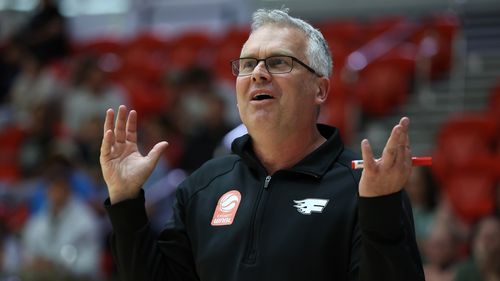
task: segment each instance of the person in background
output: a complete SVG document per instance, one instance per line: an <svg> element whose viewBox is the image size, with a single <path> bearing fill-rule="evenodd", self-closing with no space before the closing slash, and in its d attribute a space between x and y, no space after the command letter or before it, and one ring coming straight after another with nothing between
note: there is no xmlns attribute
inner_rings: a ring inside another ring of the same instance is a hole
<svg viewBox="0 0 500 281"><path fill-rule="evenodd" d="M3 46L0 47L0 105L2 106L6 105L9 100L9 96L10 90L15 80L21 69L22 59L23 53L25 53L25 48L22 44L21 40L18 35L12 35L5 39Z"/></svg>
<svg viewBox="0 0 500 281"><path fill-rule="evenodd" d="M408 182L405 187L412 205L413 213L415 224L415 230L417 242L422 250L422 245L429 235L432 229L435 219L438 202L440 202L439 191L432 176L430 169L426 167L415 167L412 171Z"/></svg>
<svg viewBox="0 0 500 281"><path fill-rule="evenodd" d="M425 258L424 267L425 275L427 281L452 281L455 273L455 267L458 260L458 252L459 238L447 224L436 221L433 224L429 234L423 242L423 254Z"/></svg>
<svg viewBox="0 0 500 281"><path fill-rule="evenodd" d="M62 88L62 84L50 69L44 66L41 60L28 52L24 52L20 63L21 69L19 73L15 78L11 86L8 96L15 122L23 128L29 128L32 124L38 121L33 119L32 111L36 110L36 108L52 102L61 99Z"/></svg>
<svg viewBox="0 0 500 281"><path fill-rule="evenodd" d="M202 120L204 120L203 124L197 126L196 130L187 137L183 155L182 155L179 167L190 173L199 168L203 163L212 158L219 144L225 135L230 129L229 124L226 123L224 115L226 106L223 99L215 95L206 96L206 113Z"/></svg>
<svg viewBox="0 0 500 281"><path fill-rule="evenodd" d="M95 215L91 209L73 196L70 177L71 172L63 162L56 159L47 166L49 167L43 176L47 183L47 193L48 203L46 207L28 220L23 231L22 239L23 257L25 267L23 271L23 280L96 280L99 276L100 244L99 228Z"/></svg>
<svg viewBox="0 0 500 281"><path fill-rule="evenodd" d="M41 0L34 14L23 28L19 32L19 33L30 53L40 59L43 65L49 64L56 60L65 58L69 53L69 39L65 19L61 14L58 6L55 0Z"/></svg>
<svg viewBox="0 0 500 281"><path fill-rule="evenodd" d="M500 222L499 218L492 216L486 217L479 221L476 231L473 236L472 243L472 256L458 265L456 275L454 281L500 281Z"/></svg>
<svg viewBox="0 0 500 281"><path fill-rule="evenodd" d="M328 97L332 64L329 48L321 33L303 20L289 16L286 10L261 10L254 12L251 33L243 46L240 57L231 62L236 81L237 104L241 119L249 132L232 143L233 154L208 161L181 183L177 191L172 219L158 235L152 230L144 205L144 193L141 189L168 144L164 141L157 143L144 157L138 152L137 112L121 105L116 115L112 108L106 112L100 159L103 176L107 184L109 197L105 204L113 229L111 246L121 280L218 280L316 280L410 281L425 280L414 232L410 203L403 189L411 172L411 150L408 136L409 119L404 117L393 128L380 159L375 160L370 144L366 139L360 144L365 167L362 171L351 169L351 161L360 157L343 146L337 128L316 124L320 109Z"/></svg>
<svg viewBox="0 0 500 281"><path fill-rule="evenodd" d="M98 57L91 55L78 58L75 63L75 68L72 79L65 92L63 106L64 110L63 117L63 121L71 134L78 139L80 133L85 133L83 130L87 124L97 117L102 118L102 111L110 107L115 107L121 104L127 104L127 99L124 91L108 79L105 72L99 66Z"/></svg>

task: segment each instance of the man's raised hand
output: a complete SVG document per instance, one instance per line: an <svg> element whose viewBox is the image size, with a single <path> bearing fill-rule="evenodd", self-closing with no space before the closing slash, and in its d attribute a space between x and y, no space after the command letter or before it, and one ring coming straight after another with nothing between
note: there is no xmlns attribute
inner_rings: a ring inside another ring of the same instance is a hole
<svg viewBox="0 0 500 281"><path fill-rule="evenodd" d="M409 118L403 117L397 125L393 129L384 149L380 159L374 159L373 152L368 140L364 139L361 144L361 148L364 166L359 186L359 195L362 197L371 197L387 195L400 191L407 182L411 172L412 165L410 144L408 134Z"/></svg>
<svg viewBox="0 0 500 281"><path fill-rule="evenodd" d="M141 155L138 149L137 142L137 112L132 109L129 113L125 105L119 107L115 125L114 118L115 113L113 109L108 109L106 113L103 136L100 154L100 163L104 179L107 185L111 204L137 197L142 186L152 172L168 143L164 141L157 143L146 156Z"/></svg>

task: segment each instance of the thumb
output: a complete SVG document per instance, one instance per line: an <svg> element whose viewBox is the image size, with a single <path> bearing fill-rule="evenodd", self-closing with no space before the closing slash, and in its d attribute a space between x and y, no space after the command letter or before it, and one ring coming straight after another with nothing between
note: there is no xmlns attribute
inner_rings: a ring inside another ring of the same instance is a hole
<svg viewBox="0 0 500 281"><path fill-rule="evenodd" d="M157 143L149 152L147 156L150 159L154 162L154 166L157 163L161 155L168 145L169 145L168 142L164 141Z"/></svg>

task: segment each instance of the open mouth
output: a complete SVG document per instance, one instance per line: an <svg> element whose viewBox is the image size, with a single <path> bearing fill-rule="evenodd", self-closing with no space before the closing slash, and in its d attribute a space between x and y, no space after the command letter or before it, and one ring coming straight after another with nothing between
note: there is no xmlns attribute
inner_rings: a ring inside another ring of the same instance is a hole
<svg viewBox="0 0 500 281"><path fill-rule="evenodd" d="M274 99L274 97L268 94L262 93L263 94L258 94L253 97L252 100L261 101L261 100Z"/></svg>

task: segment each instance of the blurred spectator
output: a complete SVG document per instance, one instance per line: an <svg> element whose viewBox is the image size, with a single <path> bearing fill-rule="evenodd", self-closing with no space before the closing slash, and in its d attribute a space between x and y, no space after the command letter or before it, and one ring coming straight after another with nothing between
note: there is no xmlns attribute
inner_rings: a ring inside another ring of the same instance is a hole
<svg viewBox="0 0 500 281"><path fill-rule="evenodd" d="M203 118L203 123L198 125L195 130L187 137L186 144L183 156L181 160L180 167L190 173L201 166L205 162L213 157L216 149L226 134L231 128L225 121L224 112L225 114L225 103L221 98L215 95L207 95L205 100L207 109Z"/></svg>
<svg viewBox="0 0 500 281"><path fill-rule="evenodd" d="M24 229L22 240L24 262L23 275L23 280L95 280L99 276L100 248L100 240L98 223L94 214L88 206L73 196L70 177L71 171L62 161L55 161L49 165L44 177L47 182L47 191L48 204L45 208L28 220Z"/></svg>
<svg viewBox="0 0 500 281"><path fill-rule="evenodd" d="M438 189L429 169L425 167L415 167L412 171L409 181L405 188L412 204L415 226L416 237L418 245L421 247L422 241L426 239L430 232L435 218L435 213L439 198Z"/></svg>
<svg viewBox="0 0 500 281"><path fill-rule="evenodd" d="M166 140L170 143L170 137L168 128L161 117L151 118L141 124L141 132L143 132L139 137L139 143L141 150L148 151L153 148L156 143ZM150 186L155 183L162 178L167 174L171 167L171 166L167 157L167 153L161 156L161 157L152 173L144 185L145 190ZM169 146L170 149L173 146ZM100 124L102 127L102 122Z"/></svg>
<svg viewBox="0 0 500 281"><path fill-rule="evenodd" d="M0 49L0 105L8 101L8 94L14 82L16 77L20 70L21 60L23 51L23 47L18 37L16 36L12 36L6 40L6 41Z"/></svg>
<svg viewBox="0 0 500 281"><path fill-rule="evenodd" d="M187 174L181 169L173 169L160 179L146 188L145 187L146 208L152 229L159 233L165 226L165 223L170 220L173 214L173 206L175 198L175 192L179 184L186 178Z"/></svg>
<svg viewBox="0 0 500 281"><path fill-rule="evenodd" d="M423 252L426 259L424 265L425 277L427 281L449 281L453 280L455 266L458 256L458 238L446 224L437 222L434 225L426 241L425 242Z"/></svg>
<svg viewBox="0 0 500 281"><path fill-rule="evenodd" d="M64 166L68 170L67 175L70 182L70 186L72 190L72 196L83 202L96 205L99 200L99 206L101 206L104 199L105 195L99 193L99 186L92 177L88 175L85 171L75 166L81 163L74 163L65 156L64 156L55 152L48 155L48 159L41 164L42 167L56 165ZM30 212L34 214L46 208L49 202L46 190L47 190L48 182L43 180L43 176L35 178L31 183L32 187L30 199Z"/></svg>
<svg viewBox="0 0 500 281"><path fill-rule="evenodd" d="M209 71L203 68L193 68L185 71L181 77L181 84L178 95L178 105L182 115L178 117L182 123L182 129L187 134L191 134L201 125L205 122L204 118L207 116L208 106L207 100L209 95L214 95L215 93L213 77Z"/></svg>
<svg viewBox="0 0 500 281"><path fill-rule="evenodd" d="M19 261L17 255L17 246L6 224L2 221L0 221L0 281L9 280L16 280L16 272L18 265Z"/></svg>
<svg viewBox="0 0 500 281"><path fill-rule="evenodd" d="M241 123L226 133L221 142L217 147L214 153L214 156L221 156L232 153L231 147L232 143L235 139L244 135L248 133L248 131L246 127L243 123Z"/></svg>
<svg viewBox="0 0 500 281"><path fill-rule="evenodd" d="M494 217L486 217L478 223L477 231L473 237L472 246L472 256L467 260L458 265L455 281L496 281L500 280L500 222L498 218Z"/></svg>
<svg viewBox="0 0 500 281"><path fill-rule="evenodd" d="M112 108L117 109L120 104L127 104L125 94L122 89L111 83L104 72L100 69L97 57L93 56L85 56L76 61L75 69L72 81L67 90L64 103L64 122L70 131L72 135L77 136L82 133L81 131L87 122L91 122L94 118L103 118L104 114L108 108Z"/></svg>
<svg viewBox="0 0 500 281"><path fill-rule="evenodd" d="M222 139L224 135L231 128L227 121L225 100L222 95L225 93L219 93L212 74L209 70L199 67L194 67L181 72L175 72L169 73L166 81L172 95L170 106L165 115L166 122L164 122L168 131L167 140L173 144L166 150L175 149L172 153L167 152L170 166L172 168L179 168L184 169L188 173L197 168L207 160L213 157L215 149ZM175 147L180 144L182 148Z"/></svg>
<svg viewBox="0 0 500 281"><path fill-rule="evenodd" d="M65 57L68 53L69 49L68 39L65 20L61 14L57 5L54 0L41 0L33 16L20 32L27 47L34 56L41 61L43 65L57 59Z"/></svg>
<svg viewBox="0 0 500 281"><path fill-rule="evenodd" d="M61 89L61 84L49 68L45 68L39 58L29 53L23 53L21 61L21 70L14 80L9 94L9 98L16 122L25 128L31 126L31 123L36 122L31 113L37 107L48 102L59 98Z"/></svg>
<svg viewBox="0 0 500 281"><path fill-rule="evenodd" d="M39 175L40 170L52 154L59 152L65 154L72 154L73 149L70 142L61 131L60 125L61 117L61 108L58 101L49 101L49 102L37 104L29 113L30 124L25 130L25 136L21 144L19 160L22 173L24 179Z"/></svg>

